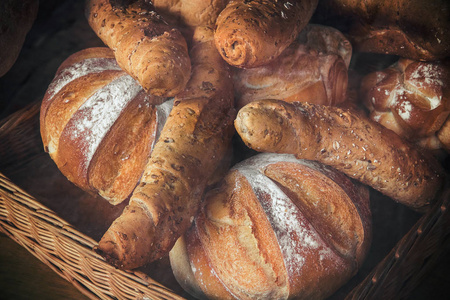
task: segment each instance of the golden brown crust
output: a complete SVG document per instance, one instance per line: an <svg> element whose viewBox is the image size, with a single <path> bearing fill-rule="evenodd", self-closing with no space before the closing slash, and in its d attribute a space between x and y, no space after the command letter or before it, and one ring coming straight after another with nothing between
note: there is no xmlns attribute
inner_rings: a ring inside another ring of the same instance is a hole
<svg viewBox="0 0 450 300"><path fill-rule="evenodd" d="M228 151L233 131L232 123L235 116L233 105L231 80L227 66L215 49L212 37L212 29L199 29L199 34L194 35L196 41L191 51L194 65L192 77L185 90L176 97L174 106L155 146L140 183L132 195L128 209L112 224L99 243L99 250L114 264L123 268L134 268L168 254L178 237L186 231L198 209L204 189L209 178L218 166L221 159ZM126 224L129 219L133 220L133 225ZM140 218L134 217L137 211ZM123 238L132 236L136 238Z"/></svg>
<svg viewBox="0 0 450 300"><path fill-rule="evenodd" d="M190 61L186 41L180 32L172 26L168 25L155 11L151 2L145 1L89 0L86 5L86 14L90 25L94 31L102 40L105 44L113 50L118 63L123 69L139 82L146 91L157 96L173 96L183 90L190 76Z"/></svg>
<svg viewBox="0 0 450 300"><path fill-rule="evenodd" d="M114 205L125 200L135 188L151 152L158 128L162 126L160 115L160 104L167 99L150 96L128 75L118 66L110 49L105 47L86 49L73 54L62 63L48 88L41 105L40 128L44 147L61 171L70 181L86 191L99 194Z"/></svg>
<svg viewBox="0 0 450 300"><path fill-rule="evenodd" d="M20 1L12 0L2 0L0 3L0 78L9 71L16 61L19 55L26 37L34 22L37 16L39 5L39 0L24 0Z"/></svg>
<svg viewBox="0 0 450 300"><path fill-rule="evenodd" d="M351 46L340 33L328 27L316 25L308 25L302 32L299 39L295 41L271 62L263 66L247 69L235 69L234 76L234 82L236 94L236 104L238 109L253 101L265 99L277 99L289 102L298 101L329 105L336 105L346 100L346 96L348 81L348 71L346 63L351 58Z"/></svg>
<svg viewBox="0 0 450 300"><path fill-rule="evenodd" d="M314 0L279 1L269 0L254 0L250 1L238 0L231 0L217 18L215 33L215 40L217 48L223 57L230 65L245 68L250 68L264 65L280 55L282 51L288 47L306 25L309 21L319 1Z"/></svg>
<svg viewBox="0 0 450 300"><path fill-rule="evenodd" d="M205 204L196 217L193 225L170 255L172 269L177 277L189 289L200 290L202 294L214 299L286 299L298 296L309 299L322 299L332 293L355 273L365 258L371 242L371 216L367 189L350 181L348 177L321 164L297 160L292 155L262 154L251 158L235 166L226 176L217 188L208 192L205 197ZM180 272L189 272L192 276L185 282Z"/></svg>
<svg viewBox="0 0 450 300"><path fill-rule="evenodd" d="M445 178L441 166L431 157L424 156L419 150L402 139L392 131L369 119L356 111L298 102L294 104L273 100L252 102L239 111L235 124L236 129L243 140L249 147L259 151L269 152L288 153L294 154L300 158L315 160L334 167L351 177L368 185L397 201L416 209L425 208L432 203L439 191Z"/></svg>
<svg viewBox="0 0 450 300"><path fill-rule="evenodd" d="M180 27L189 27L191 31L198 26L214 26L217 17L223 9L228 1L229 0L153 0L153 4L155 8L167 21Z"/></svg>
<svg viewBox="0 0 450 300"><path fill-rule="evenodd" d="M398 0L394 1L388 0L381 1L377 0L362 1L354 0L324 0L319 4L318 12L327 17L331 24L349 23L348 35L357 51L397 55L415 60L425 60L430 61L444 58L450 56L450 41L446 35L450 28L450 2L443 0L422 1L418 0Z"/></svg>

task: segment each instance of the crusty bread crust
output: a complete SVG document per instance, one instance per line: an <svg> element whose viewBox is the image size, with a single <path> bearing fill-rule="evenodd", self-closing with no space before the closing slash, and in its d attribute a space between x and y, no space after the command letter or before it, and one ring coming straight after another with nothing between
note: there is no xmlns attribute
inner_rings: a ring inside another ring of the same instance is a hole
<svg viewBox="0 0 450 300"><path fill-rule="evenodd" d="M397 201L416 209L424 209L431 204L440 190L445 179L442 167L433 157L426 156L415 147L401 138L392 131L373 121L364 115L353 110L327 106L296 102L290 103L278 100L263 100L250 103L239 111L234 125L242 139L249 147L258 151L296 154L299 158L315 160L334 167L351 177L368 185Z"/></svg>

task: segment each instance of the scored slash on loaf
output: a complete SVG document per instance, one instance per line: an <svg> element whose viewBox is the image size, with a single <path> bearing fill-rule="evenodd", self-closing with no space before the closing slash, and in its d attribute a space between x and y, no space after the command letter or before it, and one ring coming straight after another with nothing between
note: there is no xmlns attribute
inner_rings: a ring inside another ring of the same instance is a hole
<svg viewBox="0 0 450 300"><path fill-rule="evenodd" d="M174 274L182 287L198 298L221 299L288 299L298 297L305 299L325 299L357 272L366 256L371 243L371 217L368 189L332 168L316 162L297 159L292 155L265 153L256 155L234 166L217 187L207 192L205 196L205 203L196 217L193 225L185 235L179 239L169 255Z"/></svg>
<svg viewBox="0 0 450 300"><path fill-rule="evenodd" d="M40 120L40 129L44 147L64 175L72 182L84 190L99 194L113 204L117 204L125 200L131 193L137 184L151 151L173 103L166 98L157 97L147 94L137 82L117 65L111 50L105 47L90 48L77 52L65 60L61 65L47 90L41 105Z"/></svg>

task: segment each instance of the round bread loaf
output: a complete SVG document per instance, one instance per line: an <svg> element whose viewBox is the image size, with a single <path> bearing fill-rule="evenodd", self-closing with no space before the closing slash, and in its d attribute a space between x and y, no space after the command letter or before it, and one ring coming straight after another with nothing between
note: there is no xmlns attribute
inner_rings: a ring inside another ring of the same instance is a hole
<svg viewBox="0 0 450 300"><path fill-rule="evenodd" d="M371 118L400 135L428 149L450 149L450 136L445 134L446 130L443 124L450 122L449 116L450 112L450 75L449 68L437 62L420 62L407 59L400 59L395 64L383 70L370 73L362 78L360 92L362 99L370 111Z"/></svg>
<svg viewBox="0 0 450 300"><path fill-rule="evenodd" d="M156 139L173 104L170 99L148 95L139 84L119 67L110 48L101 47L85 49L72 55L62 63L47 90L41 105L40 120L40 129L44 147L64 175L72 182L84 190L99 194L113 204L118 204L127 198L137 185Z"/></svg>
<svg viewBox="0 0 450 300"><path fill-rule="evenodd" d="M190 229L176 244L170 253L170 260L174 274L181 286L195 297L217 299L285 299L297 297L304 299L322 299L328 297L356 273L365 258L371 242L371 214L369 206L369 194L366 187L352 181L340 172L319 163L305 160L299 160L290 155L266 153L254 156L233 167L218 187L206 193L204 205Z"/></svg>

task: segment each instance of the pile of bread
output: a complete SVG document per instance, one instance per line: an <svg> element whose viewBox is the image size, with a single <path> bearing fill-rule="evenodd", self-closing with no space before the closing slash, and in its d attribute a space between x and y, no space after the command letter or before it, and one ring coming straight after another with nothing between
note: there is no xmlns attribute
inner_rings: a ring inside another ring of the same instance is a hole
<svg viewBox="0 0 450 300"><path fill-rule="evenodd" d="M435 0L437 8L426 18L412 17L425 1L378 1L310 0L263 1L137 0L91 0L86 2L86 18L106 47L86 49L72 55L61 65L49 86L41 107L41 134L45 149L66 177L85 191L100 194L113 205L128 200L129 204L104 235L96 248L110 263L125 269L135 268L169 255L173 272L181 286L196 297L227 299L270 298L322 299L331 295L359 270L371 245L371 219L369 190L373 189L413 209L425 211L438 196L446 178L446 171L430 149L450 150L450 80L445 59L450 53L449 24L450 5ZM352 58L358 51L400 56L398 62L386 68L365 74L355 81L351 75ZM237 154L232 147L240 142L249 152Z"/></svg>

